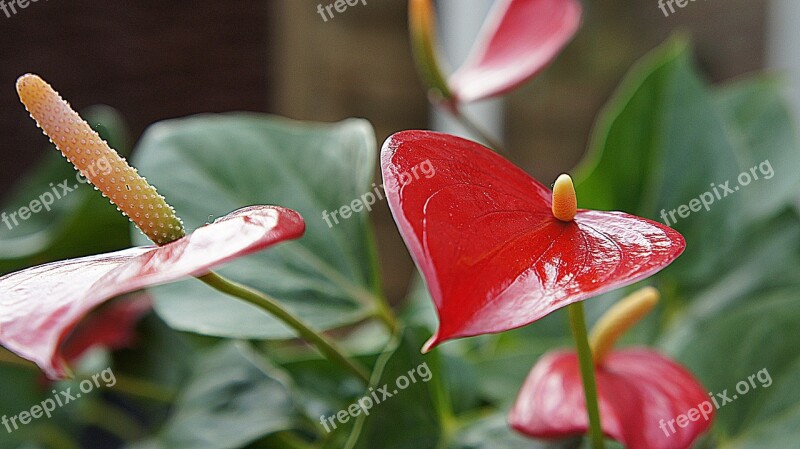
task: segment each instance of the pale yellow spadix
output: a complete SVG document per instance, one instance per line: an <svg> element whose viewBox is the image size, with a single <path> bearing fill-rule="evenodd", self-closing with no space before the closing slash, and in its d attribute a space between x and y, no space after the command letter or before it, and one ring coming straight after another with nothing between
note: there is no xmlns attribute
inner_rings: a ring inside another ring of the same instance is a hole
<svg viewBox="0 0 800 449"><path fill-rule="evenodd" d="M599 364L613 348L618 339L652 310L658 302L660 297L658 290L652 287L645 287L625 297L608 310L598 321L593 328L590 335L590 344L594 363Z"/></svg>
<svg viewBox="0 0 800 449"><path fill-rule="evenodd" d="M17 80L17 90L20 98L32 117L66 158L123 213L129 217L149 239L160 246L184 237L185 233L181 220L176 216L174 210L154 188L92 129L51 86L37 75L27 74Z"/></svg>
<svg viewBox="0 0 800 449"><path fill-rule="evenodd" d="M552 214L559 220L566 222L572 221L577 213L577 200L572 178L566 174L562 174L557 179L553 187L552 200Z"/></svg>

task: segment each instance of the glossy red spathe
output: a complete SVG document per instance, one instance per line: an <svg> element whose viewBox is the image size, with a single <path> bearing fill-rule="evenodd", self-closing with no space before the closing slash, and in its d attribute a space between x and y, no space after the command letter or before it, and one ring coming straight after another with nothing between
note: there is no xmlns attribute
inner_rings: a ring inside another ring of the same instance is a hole
<svg viewBox="0 0 800 449"><path fill-rule="evenodd" d="M572 222L558 221L551 212L551 191L505 159L477 143L454 136L426 131L404 131L389 137L382 150L381 163L387 198L397 225L430 291L439 316L439 330L424 347L425 351L448 339L505 331L531 323L564 306L644 279L669 264L682 253L685 243L681 235L670 228L650 220L623 213L579 210ZM429 166L434 175L420 176L419 166Z"/></svg>
<svg viewBox="0 0 800 449"><path fill-rule="evenodd" d="M57 262L30 268L0 278L0 344L22 357L33 361L51 378L61 378L68 374L64 354L60 351L64 339L84 317L101 304L120 295L144 288L177 280L184 277L204 274L214 267L232 259L246 255L284 241L300 237L304 233L305 223L297 212L276 206L254 206L238 210L207 225L179 240L160 247L138 247L116 252Z"/></svg>
<svg viewBox="0 0 800 449"><path fill-rule="evenodd" d="M628 449L688 449L700 435L710 428L715 412L715 407L701 384L679 364L652 350L635 348L611 352L595 369L602 428L605 435L623 444ZM560 438L586 434L588 427L585 400L577 355L569 351L547 353L534 367L525 382L509 415L509 423L515 430L532 437L545 439Z"/></svg>
<svg viewBox="0 0 800 449"><path fill-rule="evenodd" d="M579 0L500 0L490 14L479 35L467 60L448 80L449 88L458 103L466 103L503 94L525 82L551 63L578 30L581 24L582 8Z"/></svg>

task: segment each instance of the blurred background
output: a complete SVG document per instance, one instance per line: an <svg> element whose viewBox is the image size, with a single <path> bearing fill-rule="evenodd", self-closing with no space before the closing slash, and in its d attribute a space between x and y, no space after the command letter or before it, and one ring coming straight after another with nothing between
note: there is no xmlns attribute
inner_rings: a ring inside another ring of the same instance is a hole
<svg viewBox="0 0 800 449"><path fill-rule="evenodd" d="M160 120L198 113L242 110L272 113L302 120L336 121L349 117L365 117L375 125L379 145L389 134L402 129L450 126L435 118L411 60L404 0L368 0L326 21L317 13L317 4L327 5L330 0L226 0L107 2L38 0L13 14L0 13L0 198L8 195L10 189L49 149L44 138L20 104L13 85L18 76L29 71L42 75L79 110L95 104L107 104L119 110L128 124L133 143L148 125ZM798 48L792 41L792 17L800 17L800 2L793 0L698 0L666 18L655 0L587 0L585 24L575 40L543 75L504 99L474 111L486 125L502 136L522 167L545 183L574 166L584 151L596 116L633 62L677 31L692 36L700 64L710 81L725 80L768 67L790 68ZM395 301L405 293L412 266L385 205L373 212L387 292ZM451 63L456 64L464 51L449 44L474 35L491 0L451 0L439 2L447 23L442 23L442 42Z"/></svg>

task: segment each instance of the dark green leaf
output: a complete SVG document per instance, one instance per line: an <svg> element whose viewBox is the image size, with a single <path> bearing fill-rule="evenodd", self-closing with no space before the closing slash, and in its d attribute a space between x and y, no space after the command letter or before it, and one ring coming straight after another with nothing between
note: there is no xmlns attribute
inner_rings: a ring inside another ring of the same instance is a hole
<svg viewBox="0 0 800 449"><path fill-rule="evenodd" d="M228 114L199 116L159 123L150 128L139 143L136 164L175 208L191 230L235 209L254 204L274 204L296 209L307 222L307 234L298 241L286 243L233 263L221 272L228 277L271 294L317 329L327 329L354 322L368 315L378 288L372 237L366 210L356 214L329 227L323 219L323 212L336 210L371 191L376 151L372 129L364 120L350 120L336 124L310 124L254 114ZM295 334L279 322L252 307L215 292L194 280L155 290L157 312L173 327L203 334L244 338L289 338Z"/></svg>
<svg viewBox="0 0 800 449"><path fill-rule="evenodd" d="M796 194L797 179L793 174L800 170L800 155L791 127L791 119L773 83L761 81L746 82L718 91L712 89L698 76L685 42L673 40L641 62L627 79L600 119L587 163L579 171L579 201L583 207L618 209L666 222L680 231L687 239L687 251L668 271L675 282L679 277L682 290L697 288L717 277L730 252L752 231L752 227L765 221L787 206L787 200ZM720 187L726 183L732 194ZM701 205L703 197L708 204L707 208ZM697 210L689 209L692 200Z"/></svg>
<svg viewBox="0 0 800 449"><path fill-rule="evenodd" d="M365 397L370 396L373 391L378 400L369 411L369 416L360 415L355 434L358 438L347 449L436 449L445 436L443 429L442 417L449 405L442 403L446 400L442 395L442 375L438 356L435 351L427 355L420 354L420 349L427 337L426 331L419 328L410 328L405 331L395 348L387 356L379 377ZM380 389L392 396L385 399Z"/></svg>
<svg viewBox="0 0 800 449"><path fill-rule="evenodd" d="M223 344L204 356L198 364L192 378L176 402L173 413L159 435L160 444L165 447L201 449L237 449L266 435L295 427L296 409L281 373L275 368L270 366L243 343L232 342Z"/></svg>
<svg viewBox="0 0 800 449"><path fill-rule="evenodd" d="M754 449L768 447L791 447L790 441L797 441L800 418L800 386L796 383L800 372L800 360L797 349L800 344L800 335L797 324L800 320L800 304L797 300L795 288L750 295L748 302L732 312L722 315L712 315L700 320L687 320L679 324L665 343L666 350L673 353L697 375L713 395L724 394L733 401L728 403L717 395L717 403L723 406L718 411L714 431L721 443L720 448Z"/></svg>
<svg viewBox="0 0 800 449"><path fill-rule="evenodd" d="M577 449L581 447L581 437L547 442L527 438L513 431L507 424L505 415L499 414L470 424L465 430L458 435L455 442L449 449Z"/></svg>

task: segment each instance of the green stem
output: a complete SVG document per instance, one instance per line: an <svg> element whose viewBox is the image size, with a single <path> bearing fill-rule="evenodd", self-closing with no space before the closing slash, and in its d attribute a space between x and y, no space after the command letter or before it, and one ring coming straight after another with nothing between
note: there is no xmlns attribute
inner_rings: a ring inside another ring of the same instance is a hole
<svg viewBox="0 0 800 449"><path fill-rule="evenodd" d="M51 447L57 449L79 449L80 447L76 441L67 433L55 426L44 426L39 431L36 439L47 447Z"/></svg>
<svg viewBox="0 0 800 449"><path fill-rule="evenodd" d="M171 388L144 380L130 377L120 374L116 375L116 384L110 389L132 396L164 403L169 404L173 401L177 393Z"/></svg>
<svg viewBox="0 0 800 449"><path fill-rule="evenodd" d="M293 434L289 432L281 432L275 434L274 437L275 440L280 443L281 447L285 449L308 449L309 445L305 442Z"/></svg>
<svg viewBox="0 0 800 449"><path fill-rule="evenodd" d="M370 386L377 387L384 373L386 367L393 355L398 349L401 342L402 334L398 328L398 332L393 334L383 351L376 360L370 382ZM365 414L360 414L356 420L344 445L344 449L354 449L364 428L365 422L367 418ZM314 449L323 449L329 446L328 442L335 433L329 433L327 439L323 439L319 446Z"/></svg>
<svg viewBox="0 0 800 449"><path fill-rule="evenodd" d="M496 152L505 155L509 154L502 143L490 135L490 134L486 129L479 125L466 115L463 112L458 105L453 104L446 107L446 108L452 115L455 118L476 137L481 140L492 149Z"/></svg>
<svg viewBox="0 0 800 449"><path fill-rule="evenodd" d="M589 420L590 434L590 438L593 449L604 449L604 439L601 425L597 395L594 366L591 351L588 340L587 331L584 314L583 302L577 302L567 307L569 316L570 325L576 345L580 366L581 375L583 384L587 411Z"/></svg>
<svg viewBox="0 0 800 449"><path fill-rule="evenodd" d="M379 294L375 294L355 284L310 252L304 247L295 242L291 242L286 245L294 245L294 250L303 256L303 261L322 273L325 277L348 293L361 304L366 307L371 309L371 313L383 323L391 333L395 333L399 326L396 318L386 298ZM370 243L372 253L376 254L374 248L374 242Z"/></svg>
<svg viewBox="0 0 800 449"><path fill-rule="evenodd" d="M85 411L83 415L83 423L91 425L103 430L123 441L132 441L140 438L146 434L144 428L123 409L111 403L98 401L92 404Z"/></svg>
<svg viewBox="0 0 800 449"><path fill-rule="evenodd" d="M375 314L378 319L384 324L391 335L396 334L400 328L398 321L388 302L385 298L381 297L376 299L376 307Z"/></svg>
<svg viewBox="0 0 800 449"><path fill-rule="evenodd" d="M433 380L428 387L434 390L433 394L440 421L441 434L436 449L444 449L450 447L453 439L459 429L459 422L454 413L450 391L446 386L443 376L434 376ZM434 372L444 372L444 367L441 366L441 359L438 357L430 357L431 369Z"/></svg>
<svg viewBox="0 0 800 449"><path fill-rule="evenodd" d="M261 292L252 289L248 287L231 281L213 272L206 274L197 278L219 291L241 299L271 314L296 331L300 337L313 345L328 359L339 364L360 379L367 386L369 382L369 373L361 366L357 364L348 357L344 353L334 342L312 329L304 322L285 309L273 298Z"/></svg>

